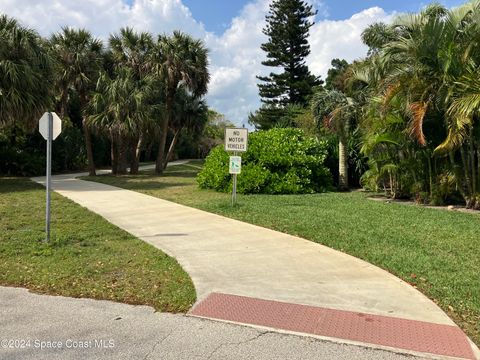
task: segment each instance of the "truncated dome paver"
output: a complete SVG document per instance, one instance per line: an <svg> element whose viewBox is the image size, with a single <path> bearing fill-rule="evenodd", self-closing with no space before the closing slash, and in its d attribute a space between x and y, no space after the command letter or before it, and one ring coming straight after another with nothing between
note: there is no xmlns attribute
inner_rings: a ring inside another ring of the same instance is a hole
<svg viewBox="0 0 480 360"><path fill-rule="evenodd" d="M195 316L230 321L245 324L249 324L326 337L342 339L424 353L468 359L475 359L472 349L466 336L457 326L444 325L404 319L310 306L258 299L240 296L217 293L213 293L193 308L189 314Z"/></svg>

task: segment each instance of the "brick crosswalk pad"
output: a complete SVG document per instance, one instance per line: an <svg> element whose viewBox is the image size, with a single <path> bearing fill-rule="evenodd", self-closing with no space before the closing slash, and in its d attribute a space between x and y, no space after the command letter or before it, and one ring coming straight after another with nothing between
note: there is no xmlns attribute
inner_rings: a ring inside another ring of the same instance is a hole
<svg viewBox="0 0 480 360"><path fill-rule="evenodd" d="M466 359L475 359L472 349L466 336L458 327L370 314L338 310L295 304L217 293L213 293L193 308L189 314L195 316L253 325L331 338L341 339L375 345L423 353Z"/></svg>

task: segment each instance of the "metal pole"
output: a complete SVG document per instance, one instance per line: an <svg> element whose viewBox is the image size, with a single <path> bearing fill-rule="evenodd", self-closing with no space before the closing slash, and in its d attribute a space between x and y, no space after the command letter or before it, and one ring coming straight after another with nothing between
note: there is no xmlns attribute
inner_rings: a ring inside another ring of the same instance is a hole
<svg viewBox="0 0 480 360"><path fill-rule="evenodd" d="M49 111L48 116L48 128L47 151L47 155L46 178L46 238L45 242L50 242L50 213L51 191L51 174L52 152L53 125L53 116Z"/></svg>
<svg viewBox="0 0 480 360"><path fill-rule="evenodd" d="M236 195L237 179L237 174L234 174L233 177L233 186L232 201L232 205L235 205L236 203Z"/></svg>
<svg viewBox="0 0 480 360"><path fill-rule="evenodd" d="M237 174L233 174L233 183L232 200L232 205L233 207L236 203L236 199L237 183ZM237 154L238 153L234 152L234 156L237 156Z"/></svg>

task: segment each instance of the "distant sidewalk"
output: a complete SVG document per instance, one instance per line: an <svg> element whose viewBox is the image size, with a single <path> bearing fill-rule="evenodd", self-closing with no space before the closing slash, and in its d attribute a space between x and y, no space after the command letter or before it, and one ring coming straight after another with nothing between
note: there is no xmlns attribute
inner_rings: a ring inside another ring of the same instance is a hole
<svg viewBox="0 0 480 360"><path fill-rule="evenodd" d="M190 275L195 285L199 300L203 300L213 292L342 310L447 325L454 325L451 319L429 299L409 285L386 271L353 257L310 241L202 211L139 193L98 183L79 180L75 178L79 174L53 176L53 187L55 191L102 216L112 223L175 257ZM42 183L43 178L36 178L35 181Z"/></svg>

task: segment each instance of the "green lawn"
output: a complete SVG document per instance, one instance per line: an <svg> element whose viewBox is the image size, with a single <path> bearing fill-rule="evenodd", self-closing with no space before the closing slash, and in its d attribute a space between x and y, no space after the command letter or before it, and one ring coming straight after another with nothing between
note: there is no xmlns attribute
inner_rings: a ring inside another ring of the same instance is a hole
<svg viewBox="0 0 480 360"><path fill-rule="evenodd" d="M157 249L132 236L93 213L54 192L52 198L52 240L50 244L41 243L44 238L45 198L45 188L26 179L16 178L0 178L0 285L7 286L25 287L39 293L85 298L103 299L132 304L152 305L157 311L186 312L196 300L195 291L189 276L184 272L176 261Z"/></svg>
<svg viewBox="0 0 480 360"><path fill-rule="evenodd" d="M239 205L232 209L229 195L198 189L194 178L202 162L194 162L190 164L170 167L163 177L155 177L152 172L144 172L140 175L119 177L105 176L98 177L93 180L137 191L298 236L323 244L363 259L387 270L412 284L440 305L476 342L480 345L480 215L454 212L397 204L390 204L368 200L366 194L361 192L289 196L250 195L238 197Z"/></svg>

